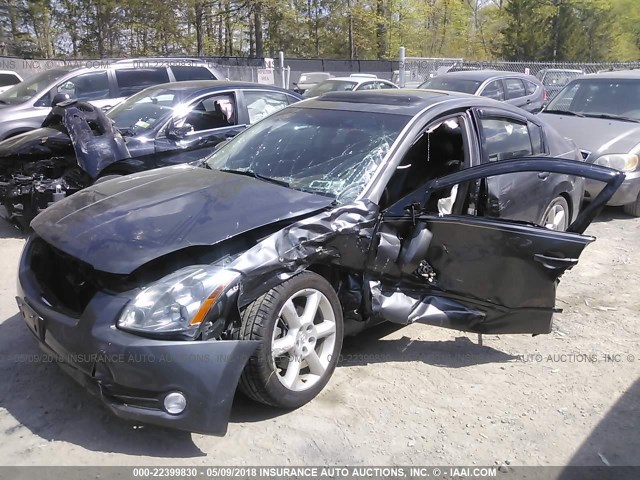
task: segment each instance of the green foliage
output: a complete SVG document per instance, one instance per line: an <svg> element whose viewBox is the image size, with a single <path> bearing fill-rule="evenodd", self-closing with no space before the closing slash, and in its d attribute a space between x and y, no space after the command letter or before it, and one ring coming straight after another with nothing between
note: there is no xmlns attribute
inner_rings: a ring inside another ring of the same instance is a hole
<svg viewBox="0 0 640 480"><path fill-rule="evenodd" d="M400 46L406 46L408 56L440 57L444 56L470 59L544 60L569 61L640 60L640 0L0 0L0 38L10 54L48 57L63 56L113 57L151 55L274 56L282 49L288 56L367 59L396 58Z"/></svg>

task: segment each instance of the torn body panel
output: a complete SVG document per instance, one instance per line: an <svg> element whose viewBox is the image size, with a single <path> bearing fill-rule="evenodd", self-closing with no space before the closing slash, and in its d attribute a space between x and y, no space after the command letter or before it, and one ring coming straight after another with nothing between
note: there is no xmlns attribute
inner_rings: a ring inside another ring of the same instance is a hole
<svg viewBox="0 0 640 480"><path fill-rule="evenodd" d="M241 273L243 277L239 305L244 306L276 285L314 264L325 264L355 272L363 272L370 246L372 235L378 216L378 206L368 201L358 201L351 204L336 207L299 221L271 235L238 257L229 267ZM348 289L353 292L353 284Z"/></svg>
<svg viewBox="0 0 640 480"><path fill-rule="evenodd" d="M121 134L102 110L88 103L69 101L56 105L43 123L43 127L50 127L60 122L67 132L72 142L78 164L94 181L102 170L113 163L131 157Z"/></svg>
<svg viewBox="0 0 640 480"><path fill-rule="evenodd" d="M380 316L387 321L400 324L423 323L436 326L467 331L475 331L485 318L484 313L470 309L452 300L442 297L431 295L421 295L417 292L411 293L404 292L399 289L383 289L381 282L372 280L369 284L372 297L372 313Z"/></svg>

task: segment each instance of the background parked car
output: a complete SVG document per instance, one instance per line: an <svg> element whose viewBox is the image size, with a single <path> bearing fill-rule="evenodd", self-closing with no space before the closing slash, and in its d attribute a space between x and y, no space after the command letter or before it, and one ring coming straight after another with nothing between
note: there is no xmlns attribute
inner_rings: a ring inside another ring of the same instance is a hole
<svg viewBox="0 0 640 480"><path fill-rule="evenodd" d="M316 86L319 83L333 77L333 75L327 72L310 72L306 73L302 73L299 78L297 83L295 82L293 83L294 87L294 91L300 94L304 93L309 89Z"/></svg>
<svg viewBox="0 0 640 480"><path fill-rule="evenodd" d="M4 92L12 86L18 84L23 80L21 76L14 71L4 70L0 70L0 93Z"/></svg>
<svg viewBox="0 0 640 480"><path fill-rule="evenodd" d="M544 102L544 87L534 76L517 73L492 70L470 70L443 74L428 80L422 84L420 88L450 91L454 91L486 97L505 102L531 112L538 112L542 109Z"/></svg>
<svg viewBox="0 0 640 480"><path fill-rule="evenodd" d="M578 146L587 162L613 167L626 173L626 180L607 204L617 206L623 206L625 212L633 216L640 216L640 70L608 72L580 77L573 80L551 100L540 116L565 136L572 139ZM598 183L586 182L586 198L591 199L603 188Z"/></svg>
<svg viewBox="0 0 640 480"><path fill-rule="evenodd" d="M404 88L418 88L423 82L422 80L418 81L419 80L410 80L410 72L405 72L405 83ZM394 70L392 74L391 82L399 86L400 84L400 75L399 70Z"/></svg>
<svg viewBox="0 0 640 480"><path fill-rule="evenodd" d="M41 128L10 138L0 143L0 200L7 209L11 219L24 228L36 213L51 203L91 184L96 180L173 164L195 161L211 153L218 144L234 136L251 124L300 99L299 95L277 87L248 83L220 81L191 81L165 84L147 88L111 109L106 115L97 107L86 103L69 101L54 107Z"/></svg>
<svg viewBox="0 0 640 480"><path fill-rule="evenodd" d="M584 71L576 69L542 69L535 75L542 83L545 89L547 102L553 98L568 82L579 76L583 75Z"/></svg>
<svg viewBox="0 0 640 480"><path fill-rule="evenodd" d="M391 89L398 89L397 85L389 81L382 79L378 79L375 75L359 74L354 74L348 77L337 77L326 80L320 83L314 87L306 91L303 96L306 98L313 98L324 94L328 92L341 91L353 91Z"/></svg>
<svg viewBox="0 0 640 480"><path fill-rule="evenodd" d="M73 70L57 69L48 70L31 77L0 94L0 140L40 127L54 101L62 101L66 98L90 102L98 107L106 109L117 104L125 98L132 95L149 86L170 82L189 80L208 80L225 79L222 74L210 68L202 61L186 59L176 59L174 64L171 59L143 59L117 61L103 67L77 69Z"/></svg>

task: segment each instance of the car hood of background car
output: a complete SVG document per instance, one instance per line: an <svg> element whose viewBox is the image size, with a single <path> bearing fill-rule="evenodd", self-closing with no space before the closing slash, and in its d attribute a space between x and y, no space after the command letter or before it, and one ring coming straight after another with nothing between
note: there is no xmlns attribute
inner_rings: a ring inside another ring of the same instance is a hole
<svg viewBox="0 0 640 480"><path fill-rule="evenodd" d="M97 184L52 205L32 221L31 226L36 233L53 246L101 271L118 274L128 274L152 260L188 247L210 245L262 226L310 214L331 205L332 198L299 191L250 177L185 165L144 172Z"/></svg>
<svg viewBox="0 0 640 480"><path fill-rule="evenodd" d="M69 136L59 130L52 128L40 128L15 136L0 142L0 163L3 159L12 158L27 162L43 159L50 158L54 156L66 155L72 151L72 144Z"/></svg>
<svg viewBox="0 0 640 480"><path fill-rule="evenodd" d="M543 113L539 115L547 123L556 129L561 135L574 141L578 148L592 153L589 160L594 160L603 154L616 153L627 153L633 148L640 143L640 123L585 117L586 118L557 114L547 114Z"/></svg>

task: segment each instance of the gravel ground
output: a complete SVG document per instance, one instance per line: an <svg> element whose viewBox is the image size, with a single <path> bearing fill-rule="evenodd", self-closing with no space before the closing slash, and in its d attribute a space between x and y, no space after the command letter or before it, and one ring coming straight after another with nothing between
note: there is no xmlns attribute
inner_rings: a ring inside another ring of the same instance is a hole
<svg viewBox="0 0 640 480"><path fill-rule="evenodd" d="M52 364L28 360L40 351L19 317L14 299L16 268L24 237L3 222L0 227L0 463L8 465L119 465L157 464L212 465L353 465L416 464L429 465L640 465L640 295L640 219L627 218L619 209L607 209L587 231L599 239L585 250L579 265L563 277L556 302L565 312L556 316L554 332L540 336L485 336L480 346L477 336L420 325L401 328L384 324L346 341L342 360L327 388L318 398L297 411L284 412L253 404L239 395L235 401L228 435L222 438L131 425L112 416L98 402Z"/></svg>

